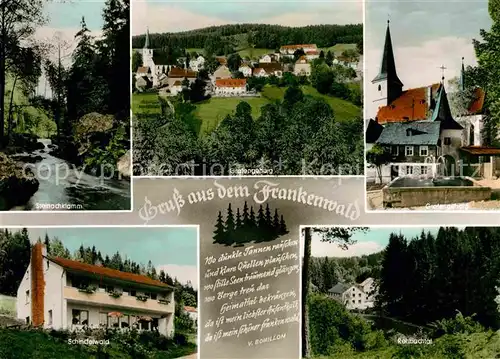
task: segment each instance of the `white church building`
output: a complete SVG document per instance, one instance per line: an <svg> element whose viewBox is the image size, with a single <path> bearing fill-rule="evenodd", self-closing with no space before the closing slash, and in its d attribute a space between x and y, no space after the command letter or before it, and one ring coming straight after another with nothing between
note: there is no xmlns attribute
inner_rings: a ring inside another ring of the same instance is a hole
<svg viewBox="0 0 500 359"><path fill-rule="evenodd" d="M147 330L154 330L167 337L171 337L174 332L174 314L175 308L173 287L145 276L116 270L99 266L47 255L45 246L39 241L33 246L29 265L17 291L17 317L33 326L48 329L77 331L82 329L113 328L120 330L136 329L140 331Z"/></svg>

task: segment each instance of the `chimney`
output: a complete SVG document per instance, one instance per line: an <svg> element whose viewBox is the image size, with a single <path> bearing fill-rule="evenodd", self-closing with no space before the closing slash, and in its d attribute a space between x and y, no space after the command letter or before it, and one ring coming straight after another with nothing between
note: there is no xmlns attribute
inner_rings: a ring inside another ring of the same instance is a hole
<svg viewBox="0 0 500 359"><path fill-rule="evenodd" d="M31 260L31 317L32 325L36 327L44 325L44 295L45 285L43 263L44 257L46 254L46 249L40 240L32 247Z"/></svg>

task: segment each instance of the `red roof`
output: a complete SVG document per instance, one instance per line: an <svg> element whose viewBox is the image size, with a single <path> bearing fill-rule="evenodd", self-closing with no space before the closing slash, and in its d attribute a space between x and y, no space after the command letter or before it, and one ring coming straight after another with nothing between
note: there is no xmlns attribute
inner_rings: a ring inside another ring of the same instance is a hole
<svg viewBox="0 0 500 359"><path fill-rule="evenodd" d="M182 85L181 81L178 80L174 82L172 86L181 86Z"/></svg>
<svg viewBox="0 0 500 359"><path fill-rule="evenodd" d="M496 155L500 155L500 148L489 147L483 146L469 146L460 148L464 151L469 153L473 155L492 155L492 156Z"/></svg>
<svg viewBox="0 0 500 359"><path fill-rule="evenodd" d="M308 62L306 57L305 56L301 56L296 62L297 63L306 63Z"/></svg>
<svg viewBox="0 0 500 359"><path fill-rule="evenodd" d="M319 53L319 51L315 50L310 50L305 52L307 53L305 54L310 55L318 55Z"/></svg>
<svg viewBox="0 0 500 359"><path fill-rule="evenodd" d="M295 45L285 45L281 46L281 49L293 49L310 48L315 48L317 47L316 44L297 44Z"/></svg>
<svg viewBox="0 0 500 359"><path fill-rule="evenodd" d="M485 92L484 90L480 88L476 88L474 92L474 99L470 105L468 109L470 114L476 114L482 112L485 99Z"/></svg>
<svg viewBox="0 0 500 359"><path fill-rule="evenodd" d="M215 58L217 59L216 60L222 65L223 65L227 64L227 59L226 57L219 56Z"/></svg>
<svg viewBox="0 0 500 359"><path fill-rule="evenodd" d="M175 67L171 69L168 74L168 77L173 78L178 78L178 77L182 78L186 77L187 78L195 78L196 76L196 72L189 70L188 70L181 68L179 68Z"/></svg>
<svg viewBox="0 0 500 359"><path fill-rule="evenodd" d="M430 109L430 105L428 97L429 86L431 89L431 97L434 98L440 85L439 83L428 86L406 90L402 92L401 96L394 100L390 105L386 106L380 107L377 114L377 122L381 124L395 122L426 120Z"/></svg>
<svg viewBox="0 0 500 359"><path fill-rule="evenodd" d="M149 285L154 286L166 288L170 288L172 287L157 280L152 279L146 276L127 272L124 272L108 268L84 263L63 258L59 257L50 257L49 256L50 260L63 267L69 269L82 272L86 272L92 274L109 278Z"/></svg>
<svg viewBox="0 0 500 359"><path fill-rule="evenodd" d="M195 313L197 312L197 308L196 308L189 306L185 306L184 309L185 311Z"/></svg>
<svg viewBox="0 0 500 359"><path fill-rule="evenodd" d="M145 74L149 72L149 67L140 67L137 69L137 73L143 73Z"/></svg>
<svg viewBox="0 0 500 359"><path fill-rule="evenodd" d="M216 86L219 87L245 87L246 85L246 79L216 79Z"/></svg>

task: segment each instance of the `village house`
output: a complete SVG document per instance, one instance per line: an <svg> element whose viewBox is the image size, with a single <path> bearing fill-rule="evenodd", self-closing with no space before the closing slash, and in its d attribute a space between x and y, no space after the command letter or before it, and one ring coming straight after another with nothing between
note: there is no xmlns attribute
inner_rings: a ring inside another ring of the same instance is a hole
<svg viewBox="0 0 500 359"><path fill-rule="evenodd" d="M320 54L320 51L316 50L307 50L309 51L305 51L305 55L307 59L307 60L311 61L319 58Z"/></svg>
<svg viewBox="0 0 500 359"><path fill-rule="evenodd" d="M309 51L316 51L318 50L316 45L314 44L299 44L295 45L285 45L280 47L280 54L283 56L287 56L289 57L294 55L295 51L302 49L306 54Z"/></svg>
<svg viewBox="0 0 500 359"><path fill-rule="evenodd" d="M330 298L338 301L344 305L349 310L363 310L374 306L376 294L375 291L375 287L373 278L367 278L362 284L352 284L338 283L328 291Z"/></svg>
<svg viewBox="0 0 500 359"><path fill-rule="evenodd" d="M142 62L143 60L142 68L149 68L149 77L154 87L159 87L159 75L167 72L168 65L166 65L165 59L162 58L160 54L156 55L153 50L149 48L150 44L149 35L149 29L147 29L145 43L144 47L142 50Z"/></svg>
<svg viewBox="0 0 500 359"><path fill-rule="evenodd" d="M136 87L139 91L143 91L152 87L152 83L148 76L143 76L138 78L137 77L135 85Z"/></svg>
<svg viewBox="0 0 500 359"><path fill-rule="evenodd" d="M247 92L247 84L246 79L216 79L215 84L215 95L220 96L238 96L243 94Z"/></svg>
<svg viewBox="0 0 500 359"><path fill-rule="evenodd" d="M252 75L252 69L249 65L245 64L242 64L238 69L238 71L242 73L245 77L251 77Z"/></svg>
<svg viewBox="0 0 500 359"><path fill-rule="evenodd" d="M215 71L212 76L215 79L228 79L232 78L232 74L229 68L225 65L220 65Z"/></svg>
<svg viewBox="0 0 500 359"><path fill-rule="evenodd" d="M439 174L452 175L467 175L468 170L474 171L469 164L478 164L480 170L475 175L491 179L495 173L495 168L500 167L494 156L500 155L500 149L483 146L481 139L482 117L477 115L482 109L485 94L480 90L476 91L478 96L463 116L455 119L452 114L443 76L440 83L404 90L403 85L397 74L388 22L380 72L372 81L373 102L366 104L365 115L383 127L378 139L374 139L374 126L366 129L366 137L390 151L392 158L390 163L382 167L382 182L388 182L399 176L434 176ZM373 178L373 174L366 173L370 181L378 182L379 178ZM464 158L468 164L463 166Z"/></svg>
<svg viewBox="0 0 500 359"><path fill-rule="evenodd" d="M198 72L205 67L204 66L205 61L204 57L200 55L197 58L193 59L190 60L189 65L190 69L196 72Z"/></svg>
<svg viewBox="0 0 500 359"><path fill-rule="evenodd" d="M168 73L168 78L167 83L169 87L172 87L177 81L181 81L181 82L185 79L187 79L191 85L197 78L197 74L193 71L187 69L176 67L172 67Z"/></svg>
<svg viewBox="0 0 500 359"><path fill-rule="evenodd" d="M305 56L301 56L295 63L294 68L294 74L297 76L310 76L311 72L311 64L310 64Z"/></svg>
<svg viewBox="0 0 500 359"><path fill-rule="evenodd" d="M57 257L48 256L44 245L39 241L33 246L29 265L19 286L17 293L17 317L32 326L48 329L77 331L87 328L116 328L121 331L133 328L140 330L154 330L167 337L171 337L174 332L174 288L161 282L142 275L135 274Z"/></svg>
<svg viewBox="0 0 500 359"><path fill-rule="evenodd" d="M253 76L258 77L267 77L271 76L282 77L283 73L283 69L281 64L279 63L273 62L271 63L260 63L257 67L253 69Z"/></svg>
<svg viewBox="0 0 500 359"><path fill-rule="evenodd" d="M266 54L259 59L259 63L270 63L279 61L279 54Z"/></svg>
<svg viewBox="0 0 500 359"><path fill-rule="evenodd" d="M197 326L198 318L197 308L189 306L184 306L183 311L193 320L194 324L195 325L193 325L196 330Z"/></svg>
<svg viewBox="0 0 500 359"><path fill-rule="evenodd" d="M216 56L215 58L219 63L221 65L227 66L227 58L224 56Z"/></svg>

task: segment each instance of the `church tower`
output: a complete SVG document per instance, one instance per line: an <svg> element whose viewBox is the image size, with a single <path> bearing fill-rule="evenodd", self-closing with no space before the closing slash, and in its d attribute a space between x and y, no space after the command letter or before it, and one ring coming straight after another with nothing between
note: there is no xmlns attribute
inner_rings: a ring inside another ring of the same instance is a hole
<svg viewBox="0 0 500 359"><path fill-rule="evenodd" d="M144 48L142 50L142 56L143 66L146 67L150 67L152 72L154 66L153 59L153 50L149 48L150 44L149 39L149 28L147 28Z"/></svg>
<svg viewBox="0 0 500 359"><path fill-rule="evenodd" d="M379 107L386 106L396 99L402 94L403 84L397 74L389 25L389 21L388 19L382 61L378 75L372 80L372 84L375 88L372 93L377 94L374 98L373 105L373 110L371 116L375 117Z"/></svg>

